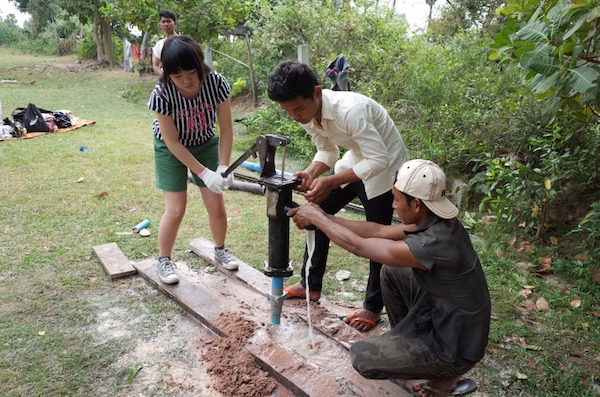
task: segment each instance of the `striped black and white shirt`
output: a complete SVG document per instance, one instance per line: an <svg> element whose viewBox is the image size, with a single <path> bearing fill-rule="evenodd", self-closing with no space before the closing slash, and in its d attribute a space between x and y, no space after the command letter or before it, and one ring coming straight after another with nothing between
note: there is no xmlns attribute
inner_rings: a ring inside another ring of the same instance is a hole
<svg viewBox="0 0 600 397"><path fill-rule="evenodd" d="M159 81L155 87L148 102L148 109L172 117L179 135L179 141L185 146L196 146L204 143L215 135L217 116L216 112L218 104L226 100L230 93L231 89L225 78L213 69L206 78L197 97L193 99L188 99L182 96L176 89L175 85L170 80L163 91L163 84ZM163 140L156 117L153 123L153 134L158 140Z"/></svg>

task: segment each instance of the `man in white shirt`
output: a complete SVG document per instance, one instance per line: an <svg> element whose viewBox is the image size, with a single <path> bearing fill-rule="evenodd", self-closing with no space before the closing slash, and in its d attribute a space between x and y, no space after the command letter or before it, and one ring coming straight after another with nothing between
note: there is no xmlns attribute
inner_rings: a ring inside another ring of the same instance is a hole
<svg viewBox="0 0 600 397"><path fill-rule="evenodd" d="M167 38L173 35L177 34L175 30L177 26L177 17L175 13L168 10L164 10L159 12L159 24L165 35L165 37L157 42L153 48L152 53L152 65L153 71L155 75L162 75L162 70L161 55L164 42Z"/></svg>
<svg viewBox="0 0 600 397"><path fill-rule="evenodd" d="M311 137L317 149L313 162L305 170L294 173L294 177L303 181L296 189L305 193L306 200L318 204L327 214L335 214L355 198L359 198L364 207L367 221L390 225L393 216L391 183L396 172L407 159L406 147L388 112L374 100L357 93L324 89L319 86L316 76L307 65L293 61L284 61L277 66L269 77L268 86L269 98L279 103L290 117L301 124ZM370 260L370 273L363 308L342 320L360 331L369 331L380 320L383 301L381 294L380 277L381 264ZM317 229L309 276L309 298L313 301L320 299L329 246L329 237ZM308 252L305 252L301 281L285 289L289 298L306 298L305 274ZM339 161L340 146L347 150ZM330 175L319 177L329 170L334 170Z"/></svg>

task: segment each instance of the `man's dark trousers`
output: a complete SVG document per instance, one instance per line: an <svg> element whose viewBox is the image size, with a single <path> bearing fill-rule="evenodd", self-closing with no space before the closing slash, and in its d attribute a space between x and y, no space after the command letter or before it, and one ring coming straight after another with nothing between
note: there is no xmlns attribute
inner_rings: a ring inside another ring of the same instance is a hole
<svg viewBox="0 0 600 397"><path fill-rule="evenodd" d="M367 220L381 224L390 225L393 217L393 210L392 206L393 198L391 190L369 200L367 198L363 182L359 181L348 184L345 188L336 187L320 205L327 214L335 214L354 199L358 197L363 206ZM330 241L326 234L317 229L315 235L315 244L309 276L309 286L311 291L321 291L323 278L326 266ZM381 264L370 260L370 270L365 299L363 307L371 312L380 313L383 308L383 300L381 295L380 276ZM305 248L304 263L302 269L300 282L306 289L305 280L306 262L309 254Z"/></svg>

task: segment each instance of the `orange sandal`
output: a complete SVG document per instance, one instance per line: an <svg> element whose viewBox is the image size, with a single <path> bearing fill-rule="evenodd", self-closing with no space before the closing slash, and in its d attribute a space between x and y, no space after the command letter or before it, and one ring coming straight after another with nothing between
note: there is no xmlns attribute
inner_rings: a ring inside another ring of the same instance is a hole
<svg viewBox="0 0 600 397"><path fill-rule="evenodd" d="M289 287L284 287L283 291L284 293L285 299L306 299L306 295L305 294L303 295L297 292ZM312 303L313 302L319 303L319 299L315 300L310 299Z"/></svg>
<svg viewBox="0 0 600 397"><path fill-rule="evenodd" d="M350 314L350 316L343 315L339 317L344 322L349 325L354 321L365 324L369 325L371 327L361 332L365 332L370 330L376 326L379 323L383 322L383 319L380 318L378 321L374 321L366 318L361 317L357 317L357 312L353 312L355 313ZM346 319L350 320L348 322L344 321Z"/></svg>
<svg viewBox="0 0 600 397"><path fill-rule="evenodd" d="M287 293L286 299L290 298L305 299L307 299L306 298L305 294L304 296L291 289L292 288L285 287L283 290L286 295Z"/></svg>

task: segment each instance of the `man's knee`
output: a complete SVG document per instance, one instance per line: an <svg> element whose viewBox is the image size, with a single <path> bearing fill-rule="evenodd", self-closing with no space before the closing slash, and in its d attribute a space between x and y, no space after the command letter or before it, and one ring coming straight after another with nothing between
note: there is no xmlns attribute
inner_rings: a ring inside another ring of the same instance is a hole
<svg viewBox="0 0 600 397"><path fill-rule="evenodd" d="M371 372L365 358L362 350L359 345L363 342L357 342L350 347L350 353L351 357L352 365L359 374L366 378L370 378Z"/></svg>
<svg viewBox="0 0 600 397"><path fill-rule="evenodd" d="M367 341L360 341L353 344L350 348L350 352L352 364L355 369L359 374L368 379L385 379L390 378L390 372L380 370L376 367L380 366L380 359L378 358L377 347L376 345Z"/></svg>

